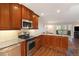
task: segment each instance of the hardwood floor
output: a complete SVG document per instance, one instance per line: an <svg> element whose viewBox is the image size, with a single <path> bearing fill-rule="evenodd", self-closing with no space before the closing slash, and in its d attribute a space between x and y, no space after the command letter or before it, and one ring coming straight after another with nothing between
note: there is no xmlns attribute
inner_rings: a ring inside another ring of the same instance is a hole
<svg viewBox="0 0 79 59"><path fill-rule="evenodd" d="M75 39L75 38L71 41L69 41L69 55L72 56L79 56L79 39Z"/></svg>
<svg viewBox="0 0 79 59"><path fill-rule="evenodd" d="M65 56L65 54L61 52L50 48L42 47L37 51L37 52L32 55L35 56Z"/></svg>
<svg viewBox="0 0 79 59"><path fill-rule="evenodd" d="M66 53L64 53L62 52L62 48L57 49L59 48L55 47L52 48L56 48L54 49L53 49L49 47L49 48L45 46L42 47L32 55L35 56L79 56L79 39L77 39L73 38L72 40L68 40L68 48ZM64 51L65 51L65 50L64 49Z"/></svg>
<svg viewBox="0 0 79 59"><path fill-rule="evenodd" d="M35 56L79 56L79 39L73 39L73 41L67 41L69 42L68 45L68 53L66 54L61 52L56 49L49 48L43 47L42 47L32 55Z"/></svg>

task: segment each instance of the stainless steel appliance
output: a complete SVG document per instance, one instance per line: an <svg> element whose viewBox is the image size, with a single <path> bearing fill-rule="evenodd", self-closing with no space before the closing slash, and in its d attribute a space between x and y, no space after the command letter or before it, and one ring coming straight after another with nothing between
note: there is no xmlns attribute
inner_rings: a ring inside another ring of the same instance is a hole
<svg viewBox="0 0 79 59"><path fill-rule="evenodd" d="M22 39L26 39L30 37L29 33L27 32L21 32L18 34L18 38Z"/></svg>
<svg viewBox="0 0 79 59"><path fill-rule="evenodd" d="M27 19L22 19L22 29L31 29L32 27L32 21L26 20Z"/></svg>
<svg viewBox="0 0 79 59"><path fill-rule="evenodd" d="M30 56L36 51L35 48L35 40L32 38L28 40L27 45L27 55Z"/></svg>
<svg viewBox="0 0 79 59"><path fill-rule="evenodd" d="M30 36L28 30L27 32L23 31L21 31L18 36L21 40L22 39L26 40L27 46L26 44L27 48L27 55L30 56L36 51L35 48L35 41L34 37Z"/></svg>

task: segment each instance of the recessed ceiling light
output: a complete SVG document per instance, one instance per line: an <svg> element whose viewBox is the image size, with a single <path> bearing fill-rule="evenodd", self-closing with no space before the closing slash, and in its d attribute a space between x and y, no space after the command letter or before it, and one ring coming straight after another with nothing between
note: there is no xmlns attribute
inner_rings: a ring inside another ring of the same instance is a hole
<svg viewBox="0 0 79 59"><path fill-rule="evenodd" d="M44 13L41 13L41 16L44 16Z"/></svg>
<svg viewBox="0 0 79 59"><path fill-rule="evenodd" d="M60 9L59 10L58 8L57 13L60 13Z"/></svg>

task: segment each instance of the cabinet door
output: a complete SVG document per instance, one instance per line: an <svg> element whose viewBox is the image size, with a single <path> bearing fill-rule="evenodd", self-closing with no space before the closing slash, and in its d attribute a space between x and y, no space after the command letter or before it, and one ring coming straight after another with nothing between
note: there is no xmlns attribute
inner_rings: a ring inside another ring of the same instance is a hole
<svg viewBox="0 0 79 59"><path fill-rule="evenodd" d="M21 45L21 56L26 56L27 54L27 43L28 42L24 41L20 43Z"/></svg>
<svg viewBox="0 0 79 59"><path fill-rule="evenodd" d="M30 13L29 9L22 5L22 19L30 20Z"/></svg>
<svg viewBox="0 0 79 59"><path fill-rule="evenodd" d="M68 48L68 37L62 37L61 42L61 49L63 49L67 50Z"/></svg>
<svg viewBox="0 0 79 59"><path fill-rule="evenodd" d="M67 55L68 49L68 37L62 37L61 40L61 48L60 48L65 55Z"/></svg>
<svg viewBox="0 0 79 59"><path fill-rule="evenodd" d="M49 36L45 36L45 43L46 47L50 48L48 47L50 47L49 42L50 44L50 37Z"/></svg>
<svg viewBox="0 0 79 59"><path fill-rule="evenodd" d="M0 30L5 30L10 29L10 25L11 21L9 18L10 14L9 13L9 4L7 3L1 3L0 6Z"/></svg>
<svg viewBox="0 0 79 59"><path fill-rule="evenodd" d="M38 29L38 17L35 15L31 16L33 17L32 21L33 19L33 27L34 29Z"/></svg>
<svg viewBox="0 0 79 59"><path fill-rule="evenodd" d="M42 42L42 46L45 46L46 48L46 39L45 35L43 35L41 36Z"/></svg>
<svg viewBox="0 0 79 59"><path fill-rule="evenodd" d="M21 16L21 5L17 4L18 3L14 3L12 4L11 2L10 7L10 20L12 21L11 26L12 28L10 29L21 29L22 22L21 21L22 17Z"/></svg>
<svg viewBox="0 0 79 59"><path fill-rule="evenodd" d="M47 35L42 35L42 45L48 48L52 47L51 46L51 37Z"/></svg>
<svg viewBox="0 0 79 59"><path fill-rule="evenodd" d="M35 42L36 48L36 50L40 49L41 45L41 41L40 37L36 37L38 38L35 38L36 44Z"/></svg>
<svg viewBox="0 0 79 59"><path fill-rule="evenodd" d="M30 17L32 21L32 25L33 29L38 29L38 17L34 12L30 11Z"/></svg>
<svg viewBox="0 0 79 59"><path fill-rule="evenodd" d="M56 36L55 43L56 41L55 48L58 50L60 50L61 46L61 36Z"/></svg>

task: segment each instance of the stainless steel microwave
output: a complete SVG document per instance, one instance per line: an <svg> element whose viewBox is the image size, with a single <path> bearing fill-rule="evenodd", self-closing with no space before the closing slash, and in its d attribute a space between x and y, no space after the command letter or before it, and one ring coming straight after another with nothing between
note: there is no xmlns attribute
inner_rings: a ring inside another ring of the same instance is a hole
<svg viewBox="0 0 79 59"><path fill-rule="evenodd" d="M22 19L22 29L31 29L32 27L32 21L26 19Z"/></svg>

